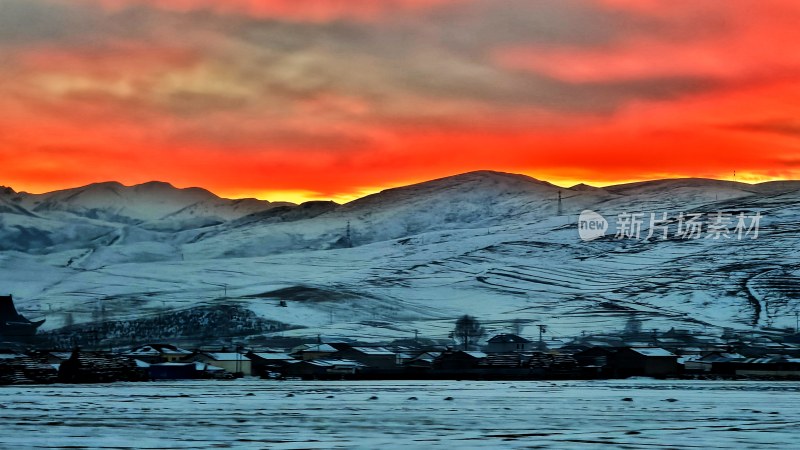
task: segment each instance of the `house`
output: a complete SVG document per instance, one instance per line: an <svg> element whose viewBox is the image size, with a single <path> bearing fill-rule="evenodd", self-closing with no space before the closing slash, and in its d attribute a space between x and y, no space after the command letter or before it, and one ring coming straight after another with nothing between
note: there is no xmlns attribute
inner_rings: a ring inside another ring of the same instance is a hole
<svg viewBox="0 0 800 450"><path fill-rule="evenodd" d="M739 354L722 352L709 352L702 356L688 359L684 362L684 368L686 372L707 373L712 371L714 363L737 361L745 360L745 357Z"/></svg>
<svg viewBox="0 0 800 450"><path fill-rule="evenodd" d="M192 352L169 344L145 344L147 345L138 346L127 352L123 353L123 356L143 361L152 364L164 362L178 362L183 361L192 355Z"/></svg>
<svg viewBox="0 0 800 450"><path fill-rule="evenodd" d="M747 357L754 358L764 357L769 355L785 353L792 350L790 347L783 343L764 337L757 337L757 338L744 341L734 341L729 343L732 348L737 352Z"/></svg>
<svg viewBox="0 0 800 450"><path fill-rule="evenodd" d="M333 354L339 351L339 350L331 345L319 343L321 344L303 344L294 348L290 352L291 355L298 359L305 360L309 360L321 358L329 358Z"/></svg>
<svg viewBox="0 0 800 450"><path fill-rule="evenodd" d="M231 379L235 378L234 376L223 368L199 361L194 362L195 368L198 378L211 379Z"/></svg>
<svg viewBox="0 0 800 450"><path fill-rule="evenodd" d="M607 377L612 376L610 364L613 355L616 351L616 348L603 346L595 346L575 352L572 356L577 363L583 376L588 378Z"/></svg>
<svg viewBox="0 0 800 450"><path fill-rule="evenodd" d="M297 361L296 359L287 353L277 352L255 352L251 351L245 354L251 361L253 375L264 377L268 375L271 372L280 373L289 364L293 361Z"/></svg>
<svg viewBox="0 0 800 450"><path fill-rule="evenodd" d="M376 369L396 369L400 364L399 355L382 347L347 347L337 352L333 356L339 359L351 360L356 361L368 367Z"/></svg>
<svg viewBox="0 0 800 450"><path fill-rule="evenodd" d="M434 361L433 368L437 370L451 371L456 370L473 369L477 368L483 359L487 357L487 354L482 352L458 350L446 350L439 355Z"/></svg>
<svg viewBox="0 0 800 450"><path fill-rule="evenodd" d="M790 378L795 379L800 378L800 359L794 358L790 358L780 355L771 355L766 357L754 358L749 358L732 361L722 361L713 363L712 371L719 374L743 377L766 378Z"/></svg>
<svg viewBox="0 0 800 450"><path fill-rule="evenodd" d="M253 375L252 362L246 355L236 352L199 352L191 358L195 362L201 362L222 368L226 371L235 375L245 376Z"/></svg>
<svg viewBox="0 0 800 450"><path fill-rule="evenodd" d="M407 367L418 369L431 369L433 366L436 359L441 354L438 352L425 352L420 354L405 361L404 364Z"/></svg>
<svg viewBox="0 0 800 450"><path fill-rule="evenodd" d="M304 379L334 379L355 377L361 370L367 367L356 361L349 360L317 358L308 360L299 360L286 366L284 375L292 377L300 377Z"/></svg>
<svg viewBox="0 0 800 450"><path fill-rule="evenodd" d="M586 367L597 367L602 368L607 366L610 358L616 350L612 347L608 347L596 346L598 347L593 347L579 351L573 354L573 356L579 365Z"/></svg>
<svg viewBox="0 0 800 450"><path fill-rule="evenodd" d="M529 340L513 334L501 334L493 337L488 340L484 350L487 353L500 353L523 352L527 352L535 349L536 346Z"/></svg>
<svg viewBox="0 0 800 450"><path fill-rule="evenodd" d="M609 362L614 374L621 377L636 376L641 376L662 377L679 373L678 356L664 349L655 347L622 347L612 354Z"/></svg>

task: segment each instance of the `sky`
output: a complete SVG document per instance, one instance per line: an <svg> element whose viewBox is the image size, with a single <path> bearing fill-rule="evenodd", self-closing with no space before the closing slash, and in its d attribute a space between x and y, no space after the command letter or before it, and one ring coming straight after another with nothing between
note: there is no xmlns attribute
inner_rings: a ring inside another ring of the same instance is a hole
<svg viewBox="0 0 800 450"><path fill-rule="evenodd" d="M793 0L7 0L0 0L0 183L20 191L42 192L113 180L131 185L157 179L180 187L201 186L223 196L298 201L329 198L344 201L389 187L483 169L521 173L565 186L583 182L596 185L669 177L710 177L752 182L800 177L800 26L800 2Z"/></svg>

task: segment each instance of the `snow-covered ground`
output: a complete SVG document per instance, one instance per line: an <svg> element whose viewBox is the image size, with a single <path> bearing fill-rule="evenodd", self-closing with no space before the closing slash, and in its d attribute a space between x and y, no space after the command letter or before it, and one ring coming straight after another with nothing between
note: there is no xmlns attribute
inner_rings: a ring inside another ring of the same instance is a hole
<svg viewBox="0 0 800 450"><path fill-rule="evenodd" d="M800 182L749 184L697 179L656 181L601 188L582 186L566 189L519 175L476 172L386 191L340 206L322 202L293 206L251 202L245 206L198 189L178 190L157 182L128 188L111 183L34 197L0 192L0 291L14 294L17 305L27 317L47 317L44 329L97 320L127 320L200 306L236 303L268 319L303 328L280 332L286 335L377 340L411 337L417 329L422 337L445 338L459 315L475 314L491 333L510 330L514 321L549 324L549 338L621 329L631 316L643 320L643 329L687 328L718 335L724 328L739 329L794 326L800 298ZM620 213L667 213L672 219L682 212L712 215L718 212L762 214L759 239L670 239L666 241L604 238L585 243L578 238L577 215L587 207L612 220Z"/></svg>
<svg viewBox="0 0 800 450"><path fill-rule="evenodd" d="M160 449L263 448L297 449L302 448L655 448L660 449L711 448L794 449L800 436L800 411L795 403L800 383L627 380L548 382L269 382L244 379L230 382L178 382L95 385L8 386L0 388L0 420L3 424L0 447L33 449L54 448Z"/></svg>

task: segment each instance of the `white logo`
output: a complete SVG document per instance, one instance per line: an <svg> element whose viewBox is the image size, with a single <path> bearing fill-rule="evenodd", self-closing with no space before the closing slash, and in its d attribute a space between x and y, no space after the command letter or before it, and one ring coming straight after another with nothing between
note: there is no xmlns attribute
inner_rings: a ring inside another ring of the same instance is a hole
<svg viewBox="0 0 800 450"><path fill-rule="evenodd" d="M603 237L606 233L609 226L607 221L603 216L596 212L589 210L585 210L580 213L578 224L578 229L580 237L583 241L591 241Z"/></svg>
<svg viewBox="0 0 800 450"><path fill-rule="evenodd" d="M616 216L614 238L618 240L625 239L642 239L646 241L676 239L686 240L703 238L716 240L729 239L758 239L760 222L763 217L760 211L749 215L744 212L732 213L719 211L715 214L707 213L688 213L680 212L676 217L670 218L667 212L662 212L660 216L655 213L649 213L649 222L646 213L621 213ZM591 210L584 210L580 215L578 221L578 229L580 237L583 241L591 241L605 236L609 228L609 224L603 216Z"/></svg>

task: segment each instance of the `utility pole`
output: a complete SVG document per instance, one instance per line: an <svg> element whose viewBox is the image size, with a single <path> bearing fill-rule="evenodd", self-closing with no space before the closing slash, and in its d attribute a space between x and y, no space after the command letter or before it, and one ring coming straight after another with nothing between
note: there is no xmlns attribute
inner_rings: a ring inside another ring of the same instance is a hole
<svg viewBox="0 0 800 450"><path fill-rule="evenodd" d="M557 215L560 216L563 214L562 203L562 191L559 190L558 193L558 200Z"/></svg>
<svg viewBox="0 0 800 450"><path fill-rule="evenodd" d="M415 337L414 338L416 344L418 344L418 336L419 330L415 329L414 332Z"/></svg>
<svg viewBox="0 0 800 450"><path fill-rule="evenodd" d="M346 227L345 240L345 244L348 248L352 248L351 229L351 225L349 220L348 219Z"/></svg>
<svg viewBox="0 0 800 450"><path fill-rule="evenodd" d="M800 312L795 312L796 320L795 334L800 333Z"/></svg>
<svg viewBox="0 0 800 450"><path fill-rule="evenodd" d="M242 374L242 367L241 352L243 349L241 344L240 344L235 347L236 354L236 373L237 377L241 372Z"/></svg>
<svg viewBox="0 0 800 450"><path fill-rule="evenodd" d="M538 324L537 326L539 330L539 350L543 350L544 348L543 335L547 330L546 325L542 324Z"/></svg>

